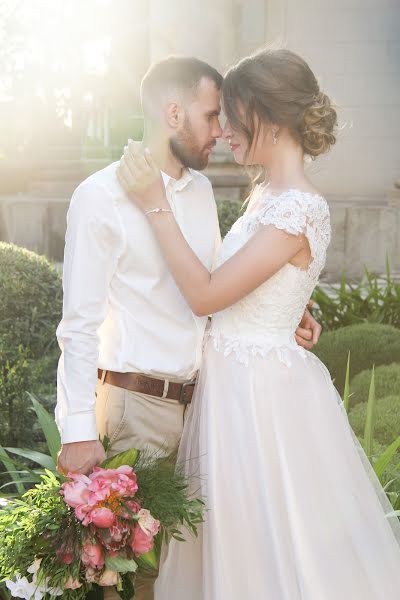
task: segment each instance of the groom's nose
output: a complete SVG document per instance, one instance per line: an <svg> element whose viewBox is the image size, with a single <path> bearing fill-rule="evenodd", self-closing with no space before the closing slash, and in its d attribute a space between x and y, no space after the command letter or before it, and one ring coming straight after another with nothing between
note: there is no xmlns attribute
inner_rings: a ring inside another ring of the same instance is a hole
<svg viewBox="0 0 400 600"><path fill-rule="evenodd" d="M212 137L216 139L221 137L223 132L222 128L218 119L217 119L214 126L213 125L212 133Z"/></svg>

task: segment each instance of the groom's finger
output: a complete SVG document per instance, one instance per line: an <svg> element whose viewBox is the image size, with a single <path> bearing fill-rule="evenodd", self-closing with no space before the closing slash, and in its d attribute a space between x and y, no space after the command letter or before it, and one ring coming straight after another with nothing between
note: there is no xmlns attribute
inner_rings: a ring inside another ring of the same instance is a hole
<svg viewBox="0 0 400 600"><path fill-rule="evenodd" d="M313 336L311 329L309 329L298 327L296 331L296 333L298 336L303 338L307 340L311 340Z"/></svg>
<svg viewBox="0 0 400 600"><path fill-rule="evenodd" d="M298 345L308 350L311 350L313 346L314 345L312 341L308 341L296 334L295 333L295 338Z"/></svg>
<svg viewBox="0 0 400 600"><path fill-rule="evenodd" d="M319 340L322 330L322 326L318 323L316 323L313 329L312 336L312 340L314 344L317 344Z"/></svg>

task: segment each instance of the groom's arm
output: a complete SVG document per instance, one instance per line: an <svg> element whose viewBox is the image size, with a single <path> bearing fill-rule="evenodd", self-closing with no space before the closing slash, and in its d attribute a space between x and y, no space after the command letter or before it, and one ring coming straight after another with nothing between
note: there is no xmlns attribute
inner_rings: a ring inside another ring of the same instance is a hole
<svg viewBox="0 0 400 600"><path fill-rule="evenodd" d="M93 445L88 442L98 440L95 414L95 392L97 381L97 371L99 348L99 341L97 331L106 316L110 281L113 277L124 242L123 231L115 201L105 189L91 182L84 182L74 193L68 213L63 275L63 315L57 331L57 337L62 352L58 366L56 420L59 428L63 445L79 443L83 453L93 452ZM71 464L64 464L63 468L67 470L71 469ZM72 465L77 471L83 465ZM83 456L82 463L88 458Z"/></svg>

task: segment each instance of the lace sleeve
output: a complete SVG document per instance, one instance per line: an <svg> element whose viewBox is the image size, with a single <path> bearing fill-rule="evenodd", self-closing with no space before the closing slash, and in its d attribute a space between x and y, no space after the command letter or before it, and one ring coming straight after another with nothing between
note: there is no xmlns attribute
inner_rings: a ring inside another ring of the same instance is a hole
<svg viewBox="0 0 400 600"><path fill-rule="evenodd" d="M278 196L269 196L264 199L260 209L253 217L252 228L256 229L259 225L271 225L292 235L305 235L309 242L312 259L319 258L318 263L324 263L326 251L330 241L330 222L329 209L326 200L318 195L295 190L290 190Z"/></svg>

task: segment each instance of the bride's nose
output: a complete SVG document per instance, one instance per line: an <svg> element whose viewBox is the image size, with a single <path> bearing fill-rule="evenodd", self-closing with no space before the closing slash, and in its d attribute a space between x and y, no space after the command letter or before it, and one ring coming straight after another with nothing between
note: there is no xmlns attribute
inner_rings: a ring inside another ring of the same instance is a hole
<svg viewBox="0 0 400 600"><path fill-rule="evenodd" d="M233 134L232 129L228 120L227 120L223 129L222 135L223 139L227 139L232 137Z"/></svg>

